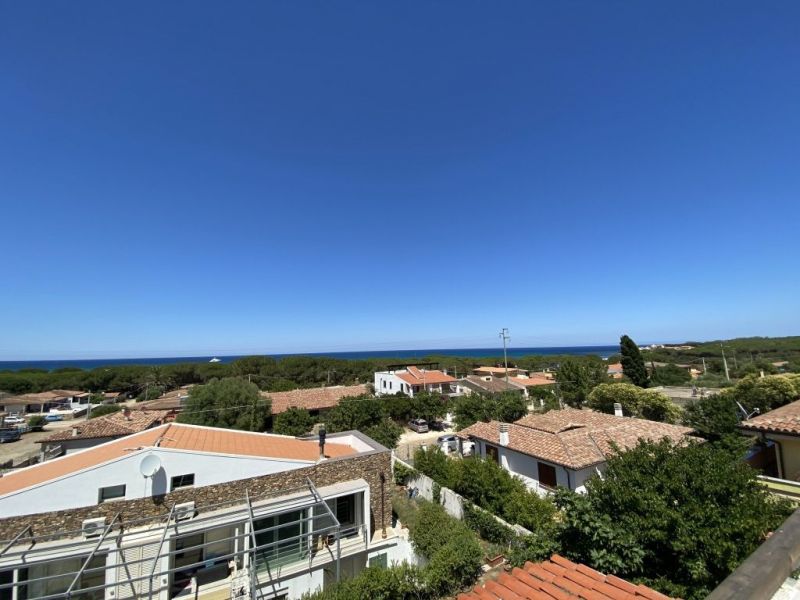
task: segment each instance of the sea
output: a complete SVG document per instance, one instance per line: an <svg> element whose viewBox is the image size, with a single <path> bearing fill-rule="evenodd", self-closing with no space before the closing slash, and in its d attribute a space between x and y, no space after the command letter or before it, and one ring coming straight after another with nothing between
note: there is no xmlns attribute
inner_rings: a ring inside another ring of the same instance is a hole
<svg viewBox="0 0 800 600"><path fill-rule="evenodd" d="M87 370L103 367L127 365L162 365L180 363L206 363L214 359L222 363L228 363L249 355L203 356L129 358L109 358L19 361L0 361L0 371L17 371L23 369L39 369L48 371L64 368L77 368ZM277 359L295 356L325 357L350 360L369 359L420 359L431 356L450 356L484 358L489 357L499 357L503 355L503 348L446 348L444 349L428 349L336 352L323 352L288 354L264 354ZM508 358L517 358L529 355L587 355L594 354L605 358L619 351L618 345L601 345L595 346L543 347L508 348Z"/></svg>

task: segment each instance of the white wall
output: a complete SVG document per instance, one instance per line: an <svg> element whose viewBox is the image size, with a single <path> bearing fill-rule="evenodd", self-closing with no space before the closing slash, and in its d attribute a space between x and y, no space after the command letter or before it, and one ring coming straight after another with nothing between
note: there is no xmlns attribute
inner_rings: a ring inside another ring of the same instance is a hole
<svg viewBox="0 0 800 600"><path fill-rule="evenodd" d="M133 499L168 492L172 476L195 473L195 487L237 480L306 467L313 463L223 455L216 455L159 448L154 448L132 453L116 461L64 477L30 489L7 495L0 499L0 514L6 517L97 505L99 488L126 484L126 499ZM162 467L152 479L144 480L138 467L146 454L155 454L160 458ZM59 458L46 464L54 465Z"/></svg>
<svg viewBox="0 0 800 600"><path fill-rule="evenodd" d="M407 385L404 381L392 373L386 372L376 372L374 375L374 384L376 396L387 395L394 395L400 392L413 396L411 386Z"/></svg>

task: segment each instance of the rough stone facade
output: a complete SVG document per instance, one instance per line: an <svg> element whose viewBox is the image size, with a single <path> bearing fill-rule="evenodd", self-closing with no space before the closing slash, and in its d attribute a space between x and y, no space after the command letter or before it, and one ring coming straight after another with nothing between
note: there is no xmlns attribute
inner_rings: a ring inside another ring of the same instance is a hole
<svg viewBox="0 0 800 600"><path fill-rule="evenodd" d="M149 517L166 516L173 504L195 501L198 513L202 515L204 506L243 499L248 492L251 500L285 490L304 486L308 477L317 488L360 478L364 479L370 486L370 514L375 532L391 526L391 504L389 495L392 478L390 451L376 451L355 456L332 459L302 469L202 487L182 489L163 495L140 499L112 502L88 507L0 519L0 540L10 540L30 524L34 536L52 535L61 532L80 530L83 519L106 517L109 523L118 512L121 520L138 520Z"/></svg>

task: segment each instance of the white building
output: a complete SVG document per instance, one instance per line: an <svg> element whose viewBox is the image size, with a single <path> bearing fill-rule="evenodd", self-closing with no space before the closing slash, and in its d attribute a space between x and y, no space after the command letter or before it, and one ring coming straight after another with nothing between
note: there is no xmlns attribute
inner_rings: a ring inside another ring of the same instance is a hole
<svg viewBox="0 0 800 600"><path fill-rule="evenodd" d="M0 477L0 562L0 598L14 600L56 597L114 600L132 598L295 598L357 573L368 564L388 564L408 557L408 546L392 530L389 485L392 476L390 452L358 431L331 435L324 441L170 423Z"/></svg>
<svg viewBox="0 0 800 600"><path fill-rule="evenodd" d="M413 397L415 393L426 392L448 394L452 392L451 385L456 383L456 379L444 371L433 369L429 370L415 366L406 366L400 369L375 372L374 377L375 394L379 396L384 395L393 395L400 393Z"/></svg>
<svg viewBox="0 0 800 600"><path fill-rule="evenodd" d="M665 437L677 442L685 440L693 429L687 427L584 410L568 408L540 414L528 415L511 424L493 421L476 423L460 431L458 435L475 443L474 454L493 460L527 483L528 487L544 495L559 486L584 493L586 481L594 474L601 474L605 468L607 457L613 454L613 444L622 449L634 446L642 439L657 441Z"/></svg>

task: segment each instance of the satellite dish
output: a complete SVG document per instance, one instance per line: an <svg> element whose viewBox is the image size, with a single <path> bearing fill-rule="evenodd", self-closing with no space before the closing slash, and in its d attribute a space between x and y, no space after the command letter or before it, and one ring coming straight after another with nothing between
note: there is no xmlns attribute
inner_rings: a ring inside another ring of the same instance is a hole
<svg viewBox="0 0 800 600"><path fill-rule="evenodd" d="M161 460L156 454L149 454L143 458L139 466L141 475L146 478L152 477L161 467Z"/></svg>

